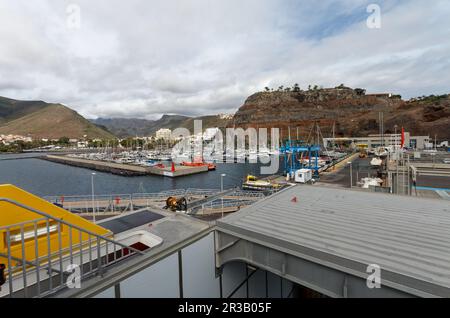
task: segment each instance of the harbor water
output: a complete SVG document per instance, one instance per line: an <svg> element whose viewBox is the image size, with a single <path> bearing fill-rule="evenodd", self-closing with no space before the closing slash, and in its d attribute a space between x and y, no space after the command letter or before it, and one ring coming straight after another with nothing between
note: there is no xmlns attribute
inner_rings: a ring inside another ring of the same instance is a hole
<svg viewBox="0 0 450 318"><path fill-rule="evenodd" d="M86 195L91 193L91 174L95 171L88 169L74 167L33 158L16 160L1 160L9 158L15 158L19 155L0 155L0 184L12 184L39 196L78 195ZM227 174L223 179L225 189L240 186L248 173L259 177L261 164L217 164L217 170L205 173L172 179L159 176L124 177L107 173L95 172L95 194L114 194L153 193L168 190L188 188L215 189L221 189L221 174ZM30 156L26 153L25 157Z"/></svg>
<svg viewBox="0 0 450 318"><path fill-rule="evenodd" d="M33 158L28 158L30 154L24 155L0 155L0 184L13 184L39 196L62 195L85 195L91 193L91 174L95 171L87 169L74 167ZM224 178L224 188L240 186L247 174L260 175L260 164L218 164L216 171L173 179L156 176L126 177L105 173L96 172L95 179L95 194L122 194L152 192L157 192L166 190L187 188L220 189L221 174L227 174ZM206 237L182 250L183 260L184 297L220 297L219 279L216 277L214 259L214 236L211 234ZM131 297L143 298L150 297L166 297L175 298L179 297L177 258L175 254L149 267L136 275L121 282L122 297L126 298ZM261 270L249 280L248 285L243 285L232 297L265 297L267 292L270 297L287 297L292 289L292 283L275 275ZM224 268L223 279L223 297L229 295L246 277L245 263L231 263ZM110 288L95 296L101 298L114 298L114 288Z"/></svg>

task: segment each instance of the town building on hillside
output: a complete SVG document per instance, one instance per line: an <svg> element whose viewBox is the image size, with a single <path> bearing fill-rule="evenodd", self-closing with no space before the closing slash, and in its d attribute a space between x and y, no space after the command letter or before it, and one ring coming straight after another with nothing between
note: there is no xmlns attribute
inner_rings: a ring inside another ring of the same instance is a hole
<svg viewBox="0 0 450 318"><path fill-rule="evenodd" d="M77 143L77 148L83 149L88 148L88 142L86 141L80 141L78 142Z"/></svg>
<svg viewBox="0 0 450 318"><path fill-rule="evenodd" d="M16 142L20 141L25 142L32 142L32 138L30 137L23 136L19 135L14 135L10 134L8 135L0 135L0 143L4 144L5 145L9 145Z"/></svg>
<svg viewBox="0 0 450 318"><path fill-rule="evenodd" d="M161 129L156 132L156 139L169 140L173 139L172 138L172 131L169 129Z"/></svg>
<svg viewBox="0 0 450 318"><path fill-rule="evenodd" d="M235 114L220 114L218 115L220 119L225 120L229 120L233 119L234 115Z"/></svg>
<svg viewBox="0 0 450 318"><path fill-rule="evenodd" d="M392 98L393 96L393 94L391 93L374 93L372 94L366 94L366 96L371 96L381 98Z"/></svg>

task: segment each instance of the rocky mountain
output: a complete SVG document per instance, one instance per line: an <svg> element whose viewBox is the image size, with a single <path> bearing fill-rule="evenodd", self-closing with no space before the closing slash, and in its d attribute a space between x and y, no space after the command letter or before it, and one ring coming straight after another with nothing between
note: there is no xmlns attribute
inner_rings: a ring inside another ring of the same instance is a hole
<svg viewBox="0 0 450 318"><path fill-rule="evenodd" d="M158 120L150 120L134 118L100 118L91 120L94 124L102 126L106 128L117 136L121 138L139 136L149 136L153 134L161 128L169 128L176 125L179 123L189 118L187 117L179 116L171 116L167 115ZM173 121L171 118L173 117Z"/></svg>
<svg viewBox="0 0 450 318"><path fill-rule="evenodd" d="M203 128L216 127L222 128L228 126L231 117L228 117L220 115L216 115L197 117L192 117L177 115L165 115L157 120L151 120L132 118L101 118L92 120L93 123L105 127L119 137L124 138L124 137L141 136L150 136L155 134L160 129L166 128L167 129L186 128L193 132L194 124L194 120L202 120Z"/></svg>
<svg viewBox="0 0 450 318"><path fill-rule="evenodd" d="M192 117L177 115L165 115L156 120L117 118L111 119L99 118L90 122L71 109L60 104L51 104L40 101L21 101L0 97L0 134L13 134L51 139L63 137L80 138L86 135L90 138L108 138L152 135L161 128L187 128L193 132L194 120L202 120L204 129L211 127L223 128L228 127L281 128L282 138L287 138L289 128L291 128L291 136L295 138L298 128L301 139L307 139L315 122L320 125L324 137L330 135L334 125L336 136L363 136L379 132L379 113L383 111L385 132L394 132L396 126L401 127L415 135L437 135L439 140L450 140L450 95L421 97L405 101L399 96L387 94L366 94L365 89L352 89L342 85L335 88L318 88L301 90L297 87L290 89L267 90L251 95L234 116L215 115L199 117Z"/></svg>
<svg viewBox="0 0 450 318"><path fill-rule="evenodd" d="M336 88L301 90L286 90L259 92L249 97L235 115L231 124L237 127L271 128L276 127L282 129L282 137L287 139L289 126L291 130L291 136L296 136L298 126L301 139L307 138L315 122L319 124L324 135L330 135L334 124L336 136L362 136L379 132L379 113L383 111L385 132L394 132L395 124L416 135L428 135L433 136L437 134L439 139L450 139L450 95L424 97L407 101L402 100L400 96L387 94L368 94L362 89L353 89L342 86Z"/></svg>
<svg viewBox="0 0 450 318"><path fill-rule="evenodd" d="M10 134L28 136L41 139L43 138L54 139L64 137L75 138L79 139L86 135L90 138L104 138L102 139L114 138L114 135L98 126L94 125L76 112L65 106L60 104L51 104L40 101L21 101L0 97L0 134Z"/></svg>

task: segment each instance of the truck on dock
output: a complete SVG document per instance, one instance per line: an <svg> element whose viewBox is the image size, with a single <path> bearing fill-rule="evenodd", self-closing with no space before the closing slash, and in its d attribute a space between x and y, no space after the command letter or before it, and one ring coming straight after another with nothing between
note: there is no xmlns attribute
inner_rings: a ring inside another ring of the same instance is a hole
<svg viewBox="0 0 450 318"><path fill-rule="evenodd" d="M310 169L300 169L296 171L295 172L295 182L305 184L311 182L313 178L312 177L312 170Z"/></svg>

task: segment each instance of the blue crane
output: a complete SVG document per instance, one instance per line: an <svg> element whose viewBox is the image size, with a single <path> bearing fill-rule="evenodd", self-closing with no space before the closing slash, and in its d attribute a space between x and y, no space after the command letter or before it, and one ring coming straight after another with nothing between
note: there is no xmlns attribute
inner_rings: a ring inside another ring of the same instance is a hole
<svg viewBox="0 0 450 318"><path fill-rule="evenodd" d="M309 145L304 142L300 140L292 140L288 139L281 143L280 152L284 155L284 159L285 173L290 174L300 169L309 169L313 170L315 178L319 178L319 164L318 166L319 155L321 148L319 145ZM308 163L304 164L303 159L307 157L304 155L307 155Z"/></svg>

